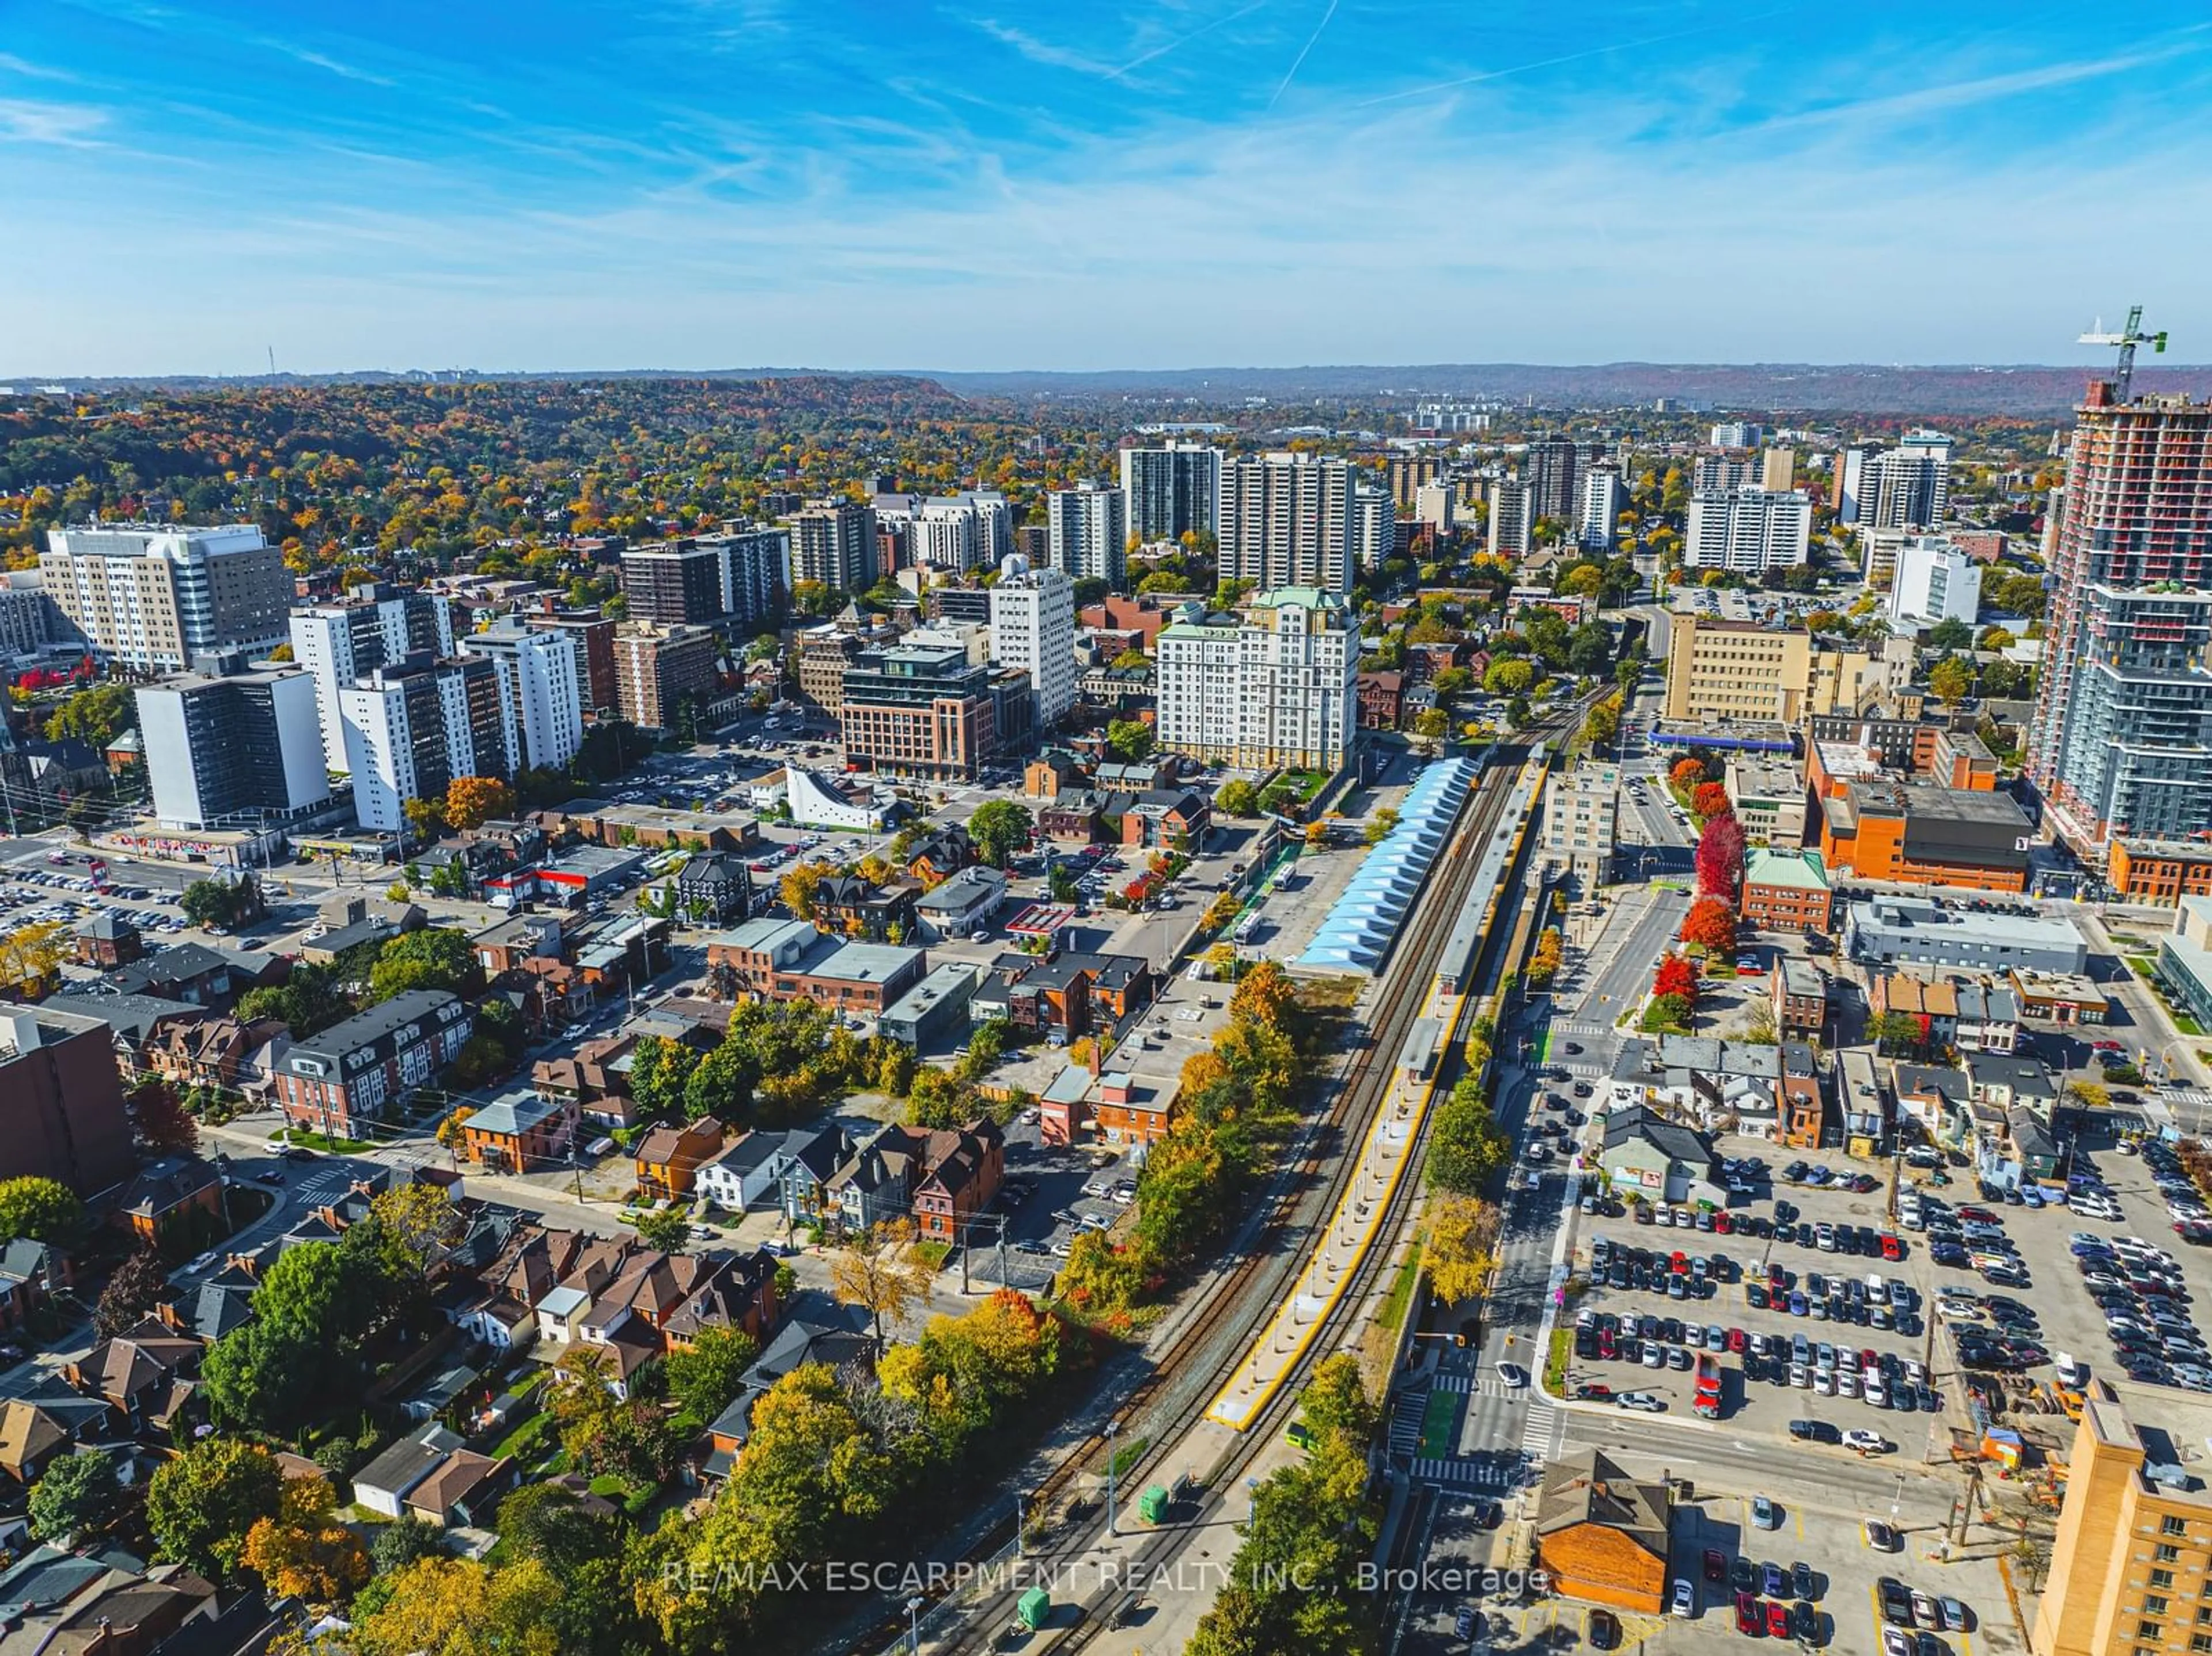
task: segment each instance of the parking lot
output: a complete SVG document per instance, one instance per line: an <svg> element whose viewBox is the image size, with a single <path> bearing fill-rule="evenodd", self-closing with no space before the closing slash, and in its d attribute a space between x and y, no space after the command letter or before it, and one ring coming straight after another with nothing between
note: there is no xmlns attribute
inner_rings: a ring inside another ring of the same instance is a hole
<svg viewBox="0 0 2212 1656"><path fill-rule="evenodd" d="M1905 1656L2008 1656L2026 1647L2010 1618L2004 1583L1987 1548L1950 1553L1934 1528L1890 1525L1887 1513L1857 1518L1801 1509L1788 1498L1697 1493L1677 1508L1670 1561L1670 1611L1658 1615L1618 1614L1564 1598L1493 1598L1474 1606L1469 1619L1483 1650L1621 1647L1669 1654L1741 1650L1746 1636L1858 1653L1887 1651ZM1884 1636L1885 1629L1911 1641L1901 1648ZM1438 1639L1435 1648L1463 1649L1466 1644Z"/></svg>

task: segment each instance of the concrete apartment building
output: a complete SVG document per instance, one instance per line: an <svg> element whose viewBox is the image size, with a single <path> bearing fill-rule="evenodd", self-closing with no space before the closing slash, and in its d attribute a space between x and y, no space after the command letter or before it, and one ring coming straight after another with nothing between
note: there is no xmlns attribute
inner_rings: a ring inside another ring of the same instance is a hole
<svg viewBox="0 0 2212 1656"><path fill-rule="evenodd" d="M2212 403L2175 395L2143 395L2122 403L2112 384L2097 382L2077 412L2065 484L2051 505L2046 562L2053 582L2036 707L2028 729L2027 769L2044 797L2046 822L2087 861L2101 863L2112 837L2189 841L2212 834L2212 764L2205 732L2212 724Z"/></svg>
<svg viewBox="0 0 2212 1656"><path fill-rule="evenodd" d="M579 640L567 634L531 628L510 619L465 637L469 654L490 658L498 669L501 695L515 733L514 755L518 767L565 768L581 748L586 676L578 657Z"/></svg>
<svg viewBox="0 0 2212 1656"><path fill-rule="evenodd" d="M1620 777L1617 766L1584 761L1569 772L1555 772L1547 779L1542 818L1542 854L1546 862L1570 871L1587 895L1607 883L1612 877L1616 843Z"/></svg>
<svg viewBox="0 0 2212 1656"><path fill-rule="evenodd" d="M358 822L371 831L398 833L407 829L404 807L410 799L441 799L453 779L465 775L509 779L517 768L518 737L495 662L485 656L461 656L442 661L379 669L339 692L340 713Z"/></svg>
<svg viewBox="0 0 2212 1656"><path fill-rule="evenodd" d="M621 557L622 587L629 619L670 626L710 623L724 615L721 557L719 549L693 538L625 548Z"/></svg>
<svg viewBox="0 0 2212 1656"><path fill-rule="evenodd" d="M1671 615L1665 719L1676 721L1750 720L1796 725L1811 715L1855 711L1863 683L1875 670L1873 658L1862 650L1823 648L1802 629L1778 630L1757 622L1723 621L1679 610Z"/></svg>
<svg viewBox="0 0 2212 1656"><path fill-rule="evenodd" d="M1531 440L1522 458L1522 476L1528 488L1531 519L1551 519L1565 525L1574 521L1579 500L1577 484L1580 456L1577 443L1570 437L1556 436Z"/></svg>
<svg viewBox="0 0 2212 1656"><path fill-rule="evenodd" d="M573 610L555 609L522 615L524 624L534 630L556 633L575 640L579 668L580 705L590 713L612 713L617 702L613 642L617 622L595 610Z"/></svg>
<svg viewBox="0 0 2212 1656"><path fill-rule="evenodd" d="M162 827L195 832L219 827L259 827L312 814L331 800L315 682L307 673L292 670L220 676L179 676L137 688L135 697L155 819Z"/></svg>
<svg viewBox="0 0 2212 1656"><path fill-rule="evenodd" d="M1610 554L1618 542L1620 520L1630 500L1627 485L1619 471L1610 466L1601 465L1592 469L1583 476L1577 522L1577 542L1584 549Z"/></svg>
<svg viewBox="0 0 2212 1656"><path fill-rule="evenodd" d="M857 594L874 585L878 577L876 513L868 505L849 500L822 500L811 502L789 518L789 573L793 583L813 581L835 591Z"/></svg>
<svg viewBox="0 0 2212 1656"><path fill-rule="evenodd" d="M279 549L268 543L258 527L250 525L196 528L147 525L117 525L49 531L39 567L46 591L95 653L118 664L147 670L183 670L200 658L232 653L260 654L284 641L294 585Z"/></svg>
<svg viewBox="0 0 2212 1656"><path fill-rule="evenodd" d="M349 770L340 707L340 692L381 667L399 665L410 658L442 659L454 654L454 639L450 604L443 595L416 591L398 591L374 585L354 589L345 600L293 610L288 622L295 664L312 677L327 767L338 774Z"/></svg>
<svg viewBox="0 0 2212 1656"><path fill-rule="evenodd" d="M943 779L973 780L985 762L1000 751L999 705L988 669L973 664L963 648L909 644L856 652L844 672L838 713L846 755L888 773Z"/></svg>
<svg viewBox="0 0 2212 1656"><path fill-rule="evenodd" d="M1170 750L1255 769L1283 765L1333 773L1345 764L1358 724L1359 707L1356 682L1361 640L1357 618L1340 596L1310 588L1296 587L1268 591L1252 600L1241 616L1182 621L1162 629L1156 642L1158 727L1160 744Z"/></svg>
<svg viewBox="0 0 2212 1656"><path fill-rule="evenodd" d="M1028 672L1036 701L1036 725L1041 731L1051 730L1067 716L1076 701L1074 572L1057 567L1006 573L988 592L991 661Z"/></svg>
<svg viewBox="0 0 2212 1656"><path fill-rule="evenodd" d="M0 1178L43 1177L57 1180L86 1198L120 1185L137 1166L131 1129L124 1105L112 1026L97 1018L27 1006L0 1006Z"/></svg>
<svg viewBox="0 0 2212 1656"><path fill-rule="evenodd" d="M1920 428L1906 434L1897 447L1865 455L1856 484L1856 517L1844 519L1877 530L1935 527L1942 523L1948 506L1948 471L1953 440L1944 434Z"/></svg>
<svg viewBox="0 0 2212 1656"><path fill-rule="evenodd" d="M2212 1439L2212 1403L2178 1388L2094 1379L2088 1383L2067 1465L2066 1495L2029 1645L2037 1656L2158 1656L2212 1648L2212 1488L2203 1471L2203 1445Z"/></svg>
<svg viewBox="0 0 2212 1656"><path fill-rule="evenodd" d="M1794 567L1808 561L1813 504L1802 494L1752 487L1699 491L1692 496L1683 551L1685 567L1755 573L1773 567Z"/></svg>
<svg viewBox="0 0 2212 1656"><path fill-rule="evenodd" d="M1127 546L1129 532L1127 498L1121 490L1086 480L1073 488L1048 491L1045 498L1048 554L1052 567L1073 579L1102 579L1117 592L1127 586Z"/></svg>
<svg viewBox="0 0 2212 1656"><path fill-rule="evenodd" d="M1221 579L1253 580L1261 591L1304 586L1340 595L1350 591L1354 562L1352 468L1343 459L1298 452L1271 452L1261 456L1226 460L1222 466L1218 565Z"/></svg>
<svg viewBox="0 0 2212 1656"><path fill-rule="evenodd" d="M1221 450L1199 444L1172 441L1156 446L1124 447L1119 456L1121 489L1127 500L1127 530L1146 543L1177 538L1187 533L1214 533L1218 527L1223 458Z"/></svg>
<svg viewBox="0 0 2212 1656"><path fill-rule="evenodd" d="M1734 755L1726 761L1723 784L1749 844L1792 847L1803 845L1808 822L1808 786L1802 774L1794 761L1771 756Z"/></svg>
<svg viewBox="0 0 2212 1656"><path fill-rule="evenodd" d="M1933 536L1911 536L1899 542L1887 611L1893 621L1916 625L1934 625L1950 619L1972 623L1979 613L1982 565L1948 540Z"/></svg>
<svg viewBox="0 0 2212 1656"><path fill-rule="evenodd" d="M708 698L714 692L720 646L715 633L704 627L667 627L650 622L629 622L617 628L614 641L617 709L621 716L644 730L671 730L686 698Z"/></svg>
<svg viewBox="0 0 2212 1656"><path fill-rule="evenodd" d="M1491 556L1518 560L1530 550L1534 520L1532 497L1527 484L1518 476L1497 477L1490 482L1487 497L1486 550Z"/></svg>

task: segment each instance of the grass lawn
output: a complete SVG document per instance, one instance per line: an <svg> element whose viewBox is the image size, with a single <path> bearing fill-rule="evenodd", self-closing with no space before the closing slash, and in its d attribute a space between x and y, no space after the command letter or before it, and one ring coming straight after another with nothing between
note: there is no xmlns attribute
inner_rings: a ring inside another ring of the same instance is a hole
<svg viewBox="0 0 2212 1656"><path fill-rule="evenodd" d="M1125 1444L1114 1453L1110 1463L1114 1476L1118 1478L1125 1477L1143 1456L1149 1446L1149 1439L1138 1437Z"/></svg>
<svg viewBox="0 0 2212 1656"><path fill-rule="evenodd" d="M1449 1456L1455 1447L1462 1394L1437 1390L1428 1394L1417 1454L1425 1459L1439 1459Z"/></svg>
<svg viewBox="0 0 2212 1656"><path fill-rule="evenodd" d="M1421 1258L1417 1237L1416 1246L1408 1258L1400 1267L1376 1319L1379 1325L1394 1332L1402 1325L1420 1271Z"/></svg>
<svg viewBox="0 0 2212 1656"><path fill-rule="evenodd" d="M282 1128L270 1135L270 1141L339 1154L353 1154L364 1147L362 1142L332 1137L301 1128Z"/></svg>
<svg viewBox="0 0 2212 1656"><path fill-rule="evenodd" d="M542 1411L516 1426L500 1441L491 1452L494 1459L512 1457L527 1467L544 1452L552 1447L556 1438L557 1426L550 1412Z"/></svg>
<svg viewBox="0 0 2212 1656"><path fill-rule="evenodd" d="M1545 1364L1544 1386L1547 1391L1556 1394L1561 1390L1572 1347L1573 1330L1565 1326L1554 1327Z"/></svg>

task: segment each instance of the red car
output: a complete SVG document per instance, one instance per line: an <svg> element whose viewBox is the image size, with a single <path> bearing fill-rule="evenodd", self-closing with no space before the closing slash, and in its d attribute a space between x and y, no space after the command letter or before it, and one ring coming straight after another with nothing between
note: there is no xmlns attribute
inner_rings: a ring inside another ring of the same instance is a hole
<svg viewBox="0 0 2212 1656"><path fill-rule="evenodd" d="M1747 1335L1743 1329L1732 1327L1726 1331L1725 1342L1728 1350L1732 1354L1743 1354L1747 1346Z"/></svg>
<svg viewBox="0 0 2212 1656"><path fill-rule="evenodd" d="M1687 1274L1689 1270L1688 1259L1686 1252L1677 1250L1671 1254L1670 1269L1673 1274Z"/></svg>
<svg viewBox="0 0 2212 1656"><path fill-rule="evenodd" d="M1736 1592L1735 1606L1736 1630L1741 1634L1757 1637L1763 1630L1764 1623L1757 1598L1750 1592L1746 1590Z"/></svg>
<svg viewBox="0 0 2212 1656"><path fill-rule="evenodd" d="M1703 1565L1705 1579L1711 1582L1720 1582L1725 1580L1727 1570L1726 1556L1718 1549L1709 1548L1704 1550Z"/></svg>
<svg viewBox="0 0 2212 1656"><path fill-rule="evenodd" d="M1731 1234L1735 1228L1735 1222L1731 1216L1726 1211L1722 1211L1716 1214L1714 1219L1714 1228L1717 1234Z"/></svg>
<svg viewBox="0 0 2212 1656"><path fill-rule="evenodd" d="M1777 1639L1787 1639L1790 1635L1790 1621L1788 1607L1782 1600L1769 1600L1765 1604L1766 1629L1769 1635Z"/></svg>
<svg viewBox="0 0 2212 1656"><path fill-rule="evenodd" d="M1893 1234L1885 1234L1880 1237L1881 1256L1887 1261L1899 1261L1905 1258L1905 1246L1901 1239Z"/></svg>
<svg viewBox="0 0 2212 1656"><path fill-rule="evenodd" d="M1978 1206L1962 1206L1956 1210L1959 1217L1962 1220L1987 1223L2000 1223L1998 1216L1988 1209Z"/></svg>

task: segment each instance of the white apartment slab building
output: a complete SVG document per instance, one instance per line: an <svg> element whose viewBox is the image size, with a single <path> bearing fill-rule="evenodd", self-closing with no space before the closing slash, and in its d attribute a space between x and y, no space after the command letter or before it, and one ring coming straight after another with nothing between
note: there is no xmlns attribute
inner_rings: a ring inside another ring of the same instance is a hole
<svg viewBox="0 0 2212 1656"><path fill-rule="evenodd" d="M383 666L397 666L410 658L440 659L453 654L454 640L449 602L444 596L422 592L394 593L373 585L357 591L344 601L293 610L288 625L296 664L312 678L327 767L332 773L345 773L349 768L340 711L339 692Z"/></svg>
<svg viewBox="0 0 2212 1656"><path fill-rule="evenodd" d="M1042 570L1015 569L1003 575L989 591L990 659L994 664L1026 670L1036 700L1037 727L1041 732L1056 726L1073 708L1078 694L1074 649L1074 587L1072 574L1058 567Z"/></svg>
<svg viewBox="0 0 2212 1656"><path fill-rule="evenodd" d="M1585 762L1567 772L1556 772L1547 780L1542 819L1542 855L1547 863L1569 870L1587 893L1599 889L1611 878L1616 846L1620 775L1616 765Z"/></svg>
<svg viewBox="0 0 2212 1656"><path fill-rule="evenodd" d="M1085 480L1072 488L1048 492L1046 497L1048 556L1052 567L1074 579L1099 579L1118 591L1127 585L1127 547L1129 528L1127 499L1121 490Z"/></svg>
<svg viewBox="0 0 2212 1656"><path fill-rule="evenodd" d="M1127 501L1127 529L1146 543L1178 538L1187 533L1214 533L1218 529L1223 458L1221 450L1198 444L1171 441L1163 446L1123 448L1120 454L1120 486Z"/></svg>
<svg viewBox="0 0 2212 1656"><path fill-rule="evenodd" d="M146 524L49 530L39 567L46 591L95 653L117 664L147 670L180 670L203 658L265 652L283 641L294 585L279 549L268 543L258 527L251 524L198 528Z"/></svg>
<svg viewBox="0 0 2212 1656"><path fill-rule="evenodd" d="M1357 617L1340 596L1309 586L1271 590L1250 601L1242 616L1176 622L1163 629L1157 640L1156 677L1159 742L1170 750L1252 769L1284 766L1333 773L1346 762L1358 725L1357 672L1361 639Z"/></svg>
<svg viewBox="0 0 2212 1656"><path fill-rule="evenodd" d="M1982 570L1979 563L1947 538L1916 536L1905 538L1899 545L1887 609L1892 620L1911 624L1933 625L1950 619L1972 623L1978 615Z"/></svg>
<svg viewBox="0 0 2212 1656"><path fill-rule="evenodd" d="M508 621L465 638L468 654L489 657L498 665L501 698L516 737L518 765L537 769L565 768L580 749L583 737L582 710L588 695L581 651L577 640L565 634L529 628L519 621Z"/></svg>
<svg viewBox="0 0 2212 1656"><path fill-rule="evenodd" d="M1802 494L1748 487L1699 492L1692 495L1683 560L1686 567L1758 573L1771 567L1796 566L1808 561L1813 504Z"/></svg>

